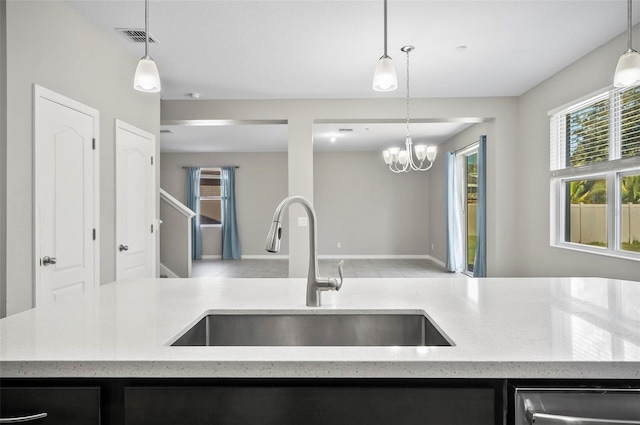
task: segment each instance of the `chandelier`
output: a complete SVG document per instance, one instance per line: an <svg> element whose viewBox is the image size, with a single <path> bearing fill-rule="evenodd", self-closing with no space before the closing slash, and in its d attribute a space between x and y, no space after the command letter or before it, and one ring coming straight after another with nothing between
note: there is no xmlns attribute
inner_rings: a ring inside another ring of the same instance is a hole
<svg viewBox="0 0 640 425"><path fill-rule="evenodd" d="M418 145L414 146L412 151L412 141L409 128L410 120L410 101L409 61L409 55L415 48L409 45L401 48L401 51L405 52L407 57L406 98L406 128L407 130L405 142L405 151L398 147L392 147L387 150L383 151L384 162L388 165L390 170L395 173L414 171L425 171L431 168L435 160L437 153L437 146ZM426 160L429 164L424 164ZM414 161L414 153L416 158Z"/></svg>

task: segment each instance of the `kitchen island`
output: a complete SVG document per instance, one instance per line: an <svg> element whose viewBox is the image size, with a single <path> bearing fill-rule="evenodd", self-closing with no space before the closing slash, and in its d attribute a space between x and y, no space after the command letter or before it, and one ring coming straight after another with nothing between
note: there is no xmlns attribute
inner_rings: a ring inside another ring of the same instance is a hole
<svg viewBox="0 0 640 425"><path fill-rule="evenodd" d="M316 308L305 307L305 279L145 279L115 282L83 295L34 309L0 320L0 377L153 377L430 378L495 378L640 379L640 282L593 278L499 278L477 279L460 277L438 279L346 279L342 291L323 294L323 306ZM424 312L455 345L451 346L421 347L173 347L169 344L208 312L274 311L286 312L363 312L393 310Z"/></svg>
<svg viewBox="0 0 640 425"><path fill-rule="evenodd" d="M143 279L115 282L77 297L66 299L0 320L0 417L32 418L47 411L47 423L54 424L237 424L312 425L365 423L376 424L524 424L522 398L556 393L557 388L579 388L578 398L591 397L623 391L614 400L631 397L631 417L640 417L640 282L592 278L500 278L476 279L460 276L438 279L346 279L340 292L323 293L322 307L305 307L306 279ZM383 314L394 313L426 315L452 346L174 346L170 345L208 314Z"/></svg>

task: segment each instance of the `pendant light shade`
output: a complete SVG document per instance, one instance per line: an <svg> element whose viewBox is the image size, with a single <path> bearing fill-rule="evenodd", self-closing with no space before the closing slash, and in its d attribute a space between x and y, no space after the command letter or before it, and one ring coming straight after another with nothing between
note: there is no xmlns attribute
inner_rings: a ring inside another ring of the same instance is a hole
<svg viewBox="0 0 640 425"><path fill-rule="evenodd" d="M134 89L143 92L147 92L151 93L160 92L161 88L161 84L158 70L156 65L152 58L148 55L149 35L148 25L149 17L149 0L145 0L145 54L139 61L134 77Z"/></svg>
<svg viewBox="0 0 640 425"><path fill-rule="evenodd" d="M640 54L634 50L630 50L625 53L619 58L614 77L614 85L617 87L626 87L634 85L636 82L640 81Z"/></svg>
<svg viewBox="0 0 640 425"><path fill-rule="evenodd" d="M379 60L376 66L373 79L373 90L378 91L392 91L397 89L397 75L395 67L392 60L387 53L387 0L384 0L384 54Z"/></svg>
<svg viewBox="0 0 640 425"><path fill-rule="evenodd" d="M160 78L156 64L150 57L143 57L139 62L137 66L134 78L134 88L139 91L146 92L160 92L161 88Z"/></svg>
<svg viewBox="0 0 640 425"><path fill-rule="evenodd" d="M614 86L619 87L628 87L640 83L640 54L632 48L632 0L628 0L627 27L627 51L619 58L614 76Z"/></svg>
<svg viewBox="0 0 640 425"><path fill-rule="evenodd" d="M392 91L397 89L397 73L393 62L391 58L387 56L382 56L378 62L375 69L373 83L373 89L377 91Z"/></svg>

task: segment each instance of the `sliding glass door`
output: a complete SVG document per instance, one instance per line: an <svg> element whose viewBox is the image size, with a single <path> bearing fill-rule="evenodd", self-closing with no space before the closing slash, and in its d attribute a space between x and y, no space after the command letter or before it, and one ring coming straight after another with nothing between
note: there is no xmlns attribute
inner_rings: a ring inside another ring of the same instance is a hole
<svg viewBox="0 0 640 425"><path fill-rule="evenodd" d="M478 167L478 159L477 144L475 146L459 155L462 159L464 174L464 179L461 179L463 186L462 191L465 195L464 210L465 235L464 240L466 246L464 251L465 255L465 273L473 275L476 252L477 230L476 232L477 216L478 186Z"/></svg>

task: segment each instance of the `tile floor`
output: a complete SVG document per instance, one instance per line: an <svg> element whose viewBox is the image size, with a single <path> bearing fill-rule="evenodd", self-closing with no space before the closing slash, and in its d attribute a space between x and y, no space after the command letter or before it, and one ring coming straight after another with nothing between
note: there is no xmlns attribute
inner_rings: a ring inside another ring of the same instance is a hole
<svg viewBox="0 0 640 425"><path fill-rule="evenodd" d="M348 278L379 277L385 278L402 277L453 277L457 274L448 273L440 266L428 260L420 259L346 259L344 265L344 276ZM258 278L262 277L271 278L288 277L288 260L278 259L244 259L242 260L208 260L194 261L192 267L192 277ZM320 259L318 263L320 276L330 276L338 276L337 268L340 260L326 260Z"/></svg>

